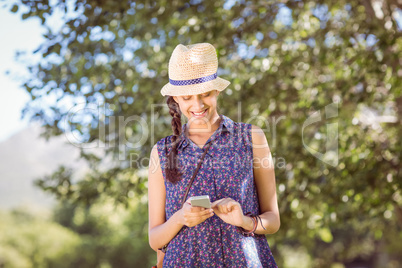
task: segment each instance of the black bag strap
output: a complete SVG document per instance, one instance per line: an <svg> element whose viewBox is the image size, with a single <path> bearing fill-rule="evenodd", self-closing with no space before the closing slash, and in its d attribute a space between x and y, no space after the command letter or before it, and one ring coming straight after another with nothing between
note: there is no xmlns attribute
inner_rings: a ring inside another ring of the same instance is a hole
<svg viewBox="0 0 402 268"><path fill-rule="evenodd" d="M206 154L212 144L212 141L206 145L203 153L199 161L196 169L193 174L193 175L188 184L187 187L185 194L183 197L182 202L182 207L186 201L189 191L196 176L202 164Z"/></svg>

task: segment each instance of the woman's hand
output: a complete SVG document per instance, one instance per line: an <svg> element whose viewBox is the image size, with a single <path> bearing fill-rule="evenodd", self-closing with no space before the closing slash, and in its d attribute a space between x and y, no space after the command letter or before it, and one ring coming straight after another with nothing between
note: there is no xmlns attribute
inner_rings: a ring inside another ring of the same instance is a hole
<svg viewBox="0 0 402 268"><path fill-rule="evenodd" d="M240 204L236 201L230 198L222 198L224 199L217 200L211 204L211 206L217 216L219 217L225 222L232 225L239 226L241 227L246 225L247 223L247 216L244 215Z"/></svg>
<svg viewBox="0 0 402 268"><path fill-rule="evenodd" d="M214 215L213 209L206 209L202 207L192 207L190 201L189 202L189 198L184 204L180 212L181 223L186 226L188 227L192 227L197 225L203 222Z"/></svg>

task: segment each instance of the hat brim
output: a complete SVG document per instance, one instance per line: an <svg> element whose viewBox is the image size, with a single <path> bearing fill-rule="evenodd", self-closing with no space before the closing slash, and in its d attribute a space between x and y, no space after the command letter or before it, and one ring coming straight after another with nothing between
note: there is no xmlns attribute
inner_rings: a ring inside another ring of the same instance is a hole
<svg viewBox="0 0 402 268"><path fill-rule="evenodd" d="M230 82L226 80L219 77L216 78L216 79L206 82L192 85L178 86L173 85L169 83L168 83L161 89L161 93L164 97L165 96L167 95L172 96L195 95L204 93L213 90L223 91L230 83Z"/></svg>

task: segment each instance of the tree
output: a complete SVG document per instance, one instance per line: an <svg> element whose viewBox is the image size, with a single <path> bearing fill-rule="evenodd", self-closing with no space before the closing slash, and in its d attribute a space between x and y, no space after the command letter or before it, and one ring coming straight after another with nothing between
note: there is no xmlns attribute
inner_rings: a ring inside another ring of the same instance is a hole
<svg viewBox="0 0 402 268"><path fill-rule="evenodd" d="M5 231L0 233L0 266L13 268L28 267L117 267L150 267L154 262L154 255L152 249L143 245L147 242L147 217L137 217L146 214L147 208L147 203L139 203L127 209L123 206L114 206L109 197L109 200L99 200L88 208L81 204L76 204L66 201L62 202L55 208L53 219L36 212L32 212L32 208L15 209L10 212L0 212L1 219L0 228Z"/></svg>
<svg viewBox="0 0 402 268"><path fill-rule="evenodd" d="M73 267L72 259L80 255L77 249L81 243L80 237L75 233L63 227L58 224L44 219L43 215L36 216L24 209L19 208L8 213L0 212L2 220L0 223L0 229L7 230L0 233L0 267L28 267Z"/></svg>
<svg viewBox="0 0 402 268"><path fill-rule="evenodd" d="M110 196L119 203L128 204L133 197L140 198L146 193L146 160L153 145L158 139L171 134L167 110L158 105L163 103L159 90L168 81L167 64L170 54L178 43L210 42L217 48L220 64L220 74L232 82L220 100L221 112L234 119L255 124L265 129L277 167L276 171L281 217L281 231L268 238L279 264L283 263L279 252L283 246L302 247L312 256L312 267L325 267L335 262L347 264L359 259L378 263L381 254L388 254L388 267L396 267L402 259L392 252L402 249L395 242L395 237L401 236L402 201L401 190L401 117L402 113L401 80L401 27L396 19L401 9L399 1L284 1L143 1L79 0L71 2L19 1L10 10L16 13L19 7L29 8L22 13L23 18L39 18L47 29L46 40L37 51L42 57L41 63L29 66L30 75L23 84L33 99L24 111L27 117L43 122L46 137L72 133L79 137L81 147L98 146L97 152L82 147L82 155L91 165L93 171L77 183L72 178L73 172L66 174L63 170L37 182L44 189L51 190L62 198L90 205L103 196ZM61 29L55 30L48 23L52 14L62 17L65 23ZM52 105L44 105L42 99L51 96L57 99ZM75 112L76 117L71 118L71 107L82 107ZM317 154L323 148L328 149L326 154ZM325 118L328 112L332 118Z"/></svg>

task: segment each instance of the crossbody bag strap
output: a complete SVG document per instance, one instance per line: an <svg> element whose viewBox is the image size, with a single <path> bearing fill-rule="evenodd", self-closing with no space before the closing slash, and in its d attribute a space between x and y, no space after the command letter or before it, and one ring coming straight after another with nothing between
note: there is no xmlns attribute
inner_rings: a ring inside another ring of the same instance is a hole
<svg viewBox="0 0 402 268"><path fill-rule="evenodd" d="M194 180L202 164L206 154L212 143L212 141L206 145L203 153L198 163L196 170L194 171L193 175L188 184L187 187L185 194L183 197L182 202L182 207L185 202L187 198L189 191Z"/></svg>
<svg viewBox="0 0 402 268"><path fill-rule="evenodd" d="M212 141L206 145L203 153L199 161L196 169L193 174L193 175L188 184L187 187L185 194L182 200L182 207L185 202L187 198L189 191L194 180L202 164L206 154L212 144ZM169 243L166 244L166 245L159 249L160 250L164 253L166 253L167 247Z"/></svg>

